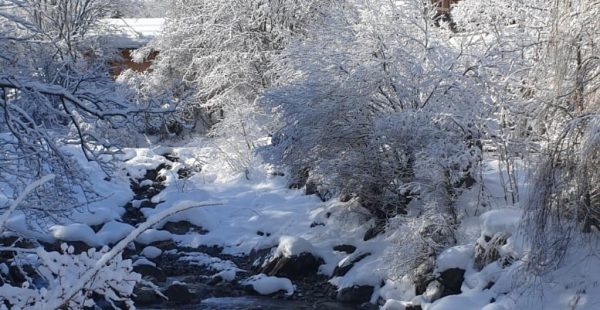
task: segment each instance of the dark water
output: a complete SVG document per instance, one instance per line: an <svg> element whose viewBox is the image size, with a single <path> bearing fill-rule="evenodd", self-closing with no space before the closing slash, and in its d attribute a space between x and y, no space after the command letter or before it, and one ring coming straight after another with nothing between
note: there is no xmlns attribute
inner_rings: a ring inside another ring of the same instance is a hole
<svg viewBox="0 0 600 310"><path fill-rule="evenodd" d="M299 300L289 300L273 299L268 297L250 296L245 296L241 297L228 297L210 298L202 300L199 304L180 306L176 308L165 306L159 308L147 309L150 310L178 309L187 310L307 310L311 309L328 310L354 310L359 309L355 306L347 305L335 302L329 302L313 304Z"/></svg>

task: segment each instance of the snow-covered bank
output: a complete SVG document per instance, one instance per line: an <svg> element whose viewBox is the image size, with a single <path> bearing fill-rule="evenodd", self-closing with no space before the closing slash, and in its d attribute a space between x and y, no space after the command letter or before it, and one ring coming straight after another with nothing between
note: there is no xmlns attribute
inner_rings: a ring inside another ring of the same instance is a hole
<svg viewBox="0 0 600 310"><path fill-rule="evenodd" d="M569 251L560 269L536 278L526 269L528 247L521 232L522 210L518 204L508 204L503 195L497 160L488 158L482 173L487 197L481 198L481 183L462 191L456 202L459 224L456 230L456 243L436 257L425 291L418 294L414 279L400 272L398 257L410 257L411 243L415 230L422 229L403 216L390 219L384 232L365 241L364 235L375 224L368 211L360 207L355 201L341 202L335 199L324 202L315 195L305 195L303 190L288 189L286 176L274 172L274 168L255 159L257 164L247 171L235 173L212 147L189 145L181 147L130 149L123 158L123 171L149 193L148 199L137 195L128 208L138 210L146 219L174 207L191 206L207 201L224 201L223 205L213 205L190 209L170 216L135 239L139 254L133 256L132 270L160 270L165 257L176 259L177 263L200 267L208 271L210 278L251 287L254 293L268 295L282 292L287 296L296 296L298 280L292 277L268 274L283 260L293 260L307 252L319 264L316 270L338 289L337 300L355 302L368 301L385 309L408 309L419 306L423 309L563 309L569 307L592 310L600 300L595 282L600 269L596 268L598 261L583 241L579 250ZM95 247L114 244L132 231L135 225L121 222L122 217L92 217L88 214L80 220L50 227L51 236L56 240L79 241ZM244 257L261 250L270 250L271 254L256 262L262 271L255 273L230 261L193 250L214 247L226 255ZM122 215L123 206L108 201L100 207ZM173 232L173 223L186 223L196 227L183 233ZM526 193L525 177L520 178L521 193ZM152 189L159 184L145 176L161 179L160 190ZM159 248L174 241L178 248ZM178 172L194 170L188 176ZM483 199L488 203L482 204L476 199ZM525 176L525 166L520 175Z"/></svg>

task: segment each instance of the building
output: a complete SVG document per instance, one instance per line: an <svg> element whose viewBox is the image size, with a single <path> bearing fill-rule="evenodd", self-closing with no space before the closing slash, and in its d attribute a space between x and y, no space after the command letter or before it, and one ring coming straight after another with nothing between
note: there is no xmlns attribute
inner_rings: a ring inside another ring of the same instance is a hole
<svg viewBox="0 0 600 310"><path fill-rule="evenodd" d="M148 69L152 61L158 55L158 51L152 51L142 62L134 62L131 53L136 50L144 46L160 33L164 23L164 19L160 18L141 18L137 19L121 18L116 18L112 19L103 19L102 23L106 26L114 30L114 34L110 39L110 43L114 48L118 49L119 58L111 62L111 76L118 76L123 70L130 69L137 71L144 71Z"/></svg>
<svg viewBox="0 0 600 310"><path fill-rule="evenodd" d="M445 14L449 12L452 4L456 4L459 0L432 0L432 3L438 6L438 14L441 15Z"/></svg>

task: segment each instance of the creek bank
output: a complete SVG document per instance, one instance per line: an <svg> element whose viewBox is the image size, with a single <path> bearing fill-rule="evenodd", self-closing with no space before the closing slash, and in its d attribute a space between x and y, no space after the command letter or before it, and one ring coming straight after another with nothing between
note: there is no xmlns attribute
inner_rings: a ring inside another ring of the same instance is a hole
<svg viewBox="0 0 600 310"><path fill-rule="evenodd" d="M316 273L323 260L308 253L302 253L294 257L285 257L278 259L270 258L271 248L254 251L244 256L225 255L222 248L215 246L186 247L178 245L171 239L154 241L144 244L136 242L135 249L129 249L125 256L137 262L136 271L155 285L155 289L141 285L137 286L134 301L139 309L151 309L175 307L186 309L248 309L258 309L370 309L376 306L365 303L368 299L342 298L336 287L330 284L328 277ZM128 204L122 220L134 226L145 220L140 208L154 208L157 204L152 202L152 198L165 188L163 175L169 173L174 164L168 162L148 171L143 178L131 181L132 189L136 195L133 201ZM243 284L244 280L259 274L275 275L292 279L294 287L294 294L287 294L283 290L264 296ZM166 222L160 229L174 235L182 235L190 233L205 234L209 231L186 221ZM177 160L177 156L165 154L167 161ZM187 178L192 174L177 174L180 179ZM352 246L343 246L343 250L354 252ZM146 252L159 253L161 254L148 256Z"/></svg>

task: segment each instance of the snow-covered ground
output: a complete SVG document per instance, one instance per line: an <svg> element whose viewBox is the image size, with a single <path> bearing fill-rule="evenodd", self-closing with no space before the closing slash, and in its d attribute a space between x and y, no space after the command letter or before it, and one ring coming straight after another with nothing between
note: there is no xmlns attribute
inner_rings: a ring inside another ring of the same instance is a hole
<svg viewBox="0 0 600 310"><path fill-rule="evenodd" d="M362 285L374 286L371 302L384 301L383 309L403 309L407 305L419 304L425 309L596 309L600 307L600 259L585 242L568 252L558 270L536 278L524 270L528 255L527 245L520 231L523 212L518 203L514 204L506 202L503 189L497 159L488 158L483 169L483 189L479 184L463 192L456 202L460 223L456 234L457 244L437 257L434 274L453 268L465 270L461 293L432 301L430 290L421 296L415 296L415 288L408 278L393 274L397 269L390 265L390 254L398 249L397 243L402 232L402 222L390 221L390 227L385 233L363 242L364 233L374 224L366 211L352 201L344 203L334 200L323 202L316 196L304 195L303 190L288 189L286 177L275 171L273 167L256 159L253 168L243 172L234 171L213 147L195 146L205 144L200 140L181 147L165 147L125 150L122 178L115 178L110 182L100 178L94 179L95 186L106 198L79 210L72 219L62 224L45 227L50 233L46 238L68 241L81 241L93 246L115 244L135 228L119 221L125 203L134 198L125 177L141 178L145 172L167 162L163 154L170 153L180 158L163 172L166 188L151 199L156 208L144 208L140 202L134 203L147 218L172 207L191 206L208 201L223 201L223 204L193 208L173 215L135 239L142 245L162 240L172 240L184 247L221 246L225 254L244 256L253 250L273 248L272 255L289 257L304 252L309 252L325 260L318 272L331 277L335 268L361 258L345 275L331 278L330 282L340 288ZM290 279L258 275L244 280L258 292L268 294L281 290L293 295L294 285ZM223 279L232 280L240 269L230 262L199 253L180 258L193 263L212 267ZM192 232L182 235L172 234L160 228L168 222L186 221L206 229L208 233ZM476 260L478 248L485 244L496 247L498 259L478 268ZM27 232L22 213L15 213L9 220L9 228ZM526 167L520 167L521 203L527 200ZM202 170L186 179L177 178L178 169L195 167ZM162 254L162 250L149 245L140 254L150 259ZM338 245L356 246L356 251L351 254L333 250ZM82 162L90 175L98 173L99 167ZM96 233L90 226L104 224ZM136 264L152 262L139 258ZM503 240L495 245L490 240L499 240ZM482 199L489 203L481 205Z"/></svg>

